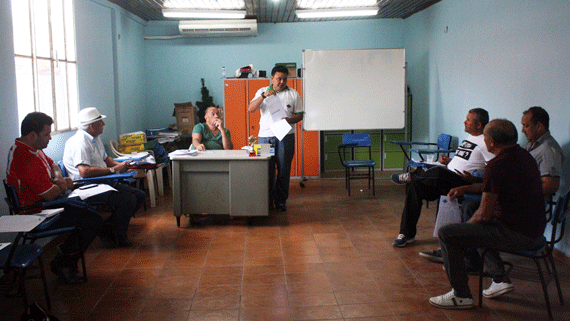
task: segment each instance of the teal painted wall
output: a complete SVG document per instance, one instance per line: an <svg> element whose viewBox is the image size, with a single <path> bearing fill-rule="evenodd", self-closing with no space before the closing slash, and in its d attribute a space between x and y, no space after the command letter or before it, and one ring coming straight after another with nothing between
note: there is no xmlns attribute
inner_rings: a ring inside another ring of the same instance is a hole
<svg viewBox="0 0 570 321"><path fill-rule="evenodd" d="M491 118L506 118L514 122L518 129L522 129L520 122L523 111L534 105L542 106L549 112L551 119L550 130L564 150L566 161L563 167L561 191L566 191L570 186L570 109L570 61L568 54L570 47L570 2L563 0L538 1L534 0L473 1L445 0L405 20L405 45L408 61L408 82L414 94L414 137L419 139L436 138L442 131L463 138L463 122L468 109L481 106L489 111ZM570 239L568 235L561 243L559 248L568 255L570 251ZM518 142L522 145L527 142L521 132Z"/></svg>
<svg viewBox="0 0 570 321"><path fill-rule="evenodd" d="M570 98L570 61L567 57L570 47L570 4L564 0L505 0L498 2L489 0L473 1L445 0L405 20L376 20L306 23L260 24L258 38L208 38L169 40L143 40L143 35L178 35L176 22L145 22L104 0L76 0L76 19L80 96L80 107L95 106L108 116L106 131L103 136L105 142L119 133L152 127L162 127L174 122L172 115L173 102L200 101L200 78L206 78L206 85L217 104L223 105L221 67L226 66L229 76L239 67L251 64L257 69L270 70L275 62L295 62L302 65L302 49L372 48L406 48L408 67L408 82L414 96L414 137L434 139L441 130L457 136L464 136L462 123L468 108L485 107L493 118L502 117L510 119L520 128L520 117L523 110L533 105L541 105L551 113L551 132L563 147L567 161L564 166L563 190L570 188L570 118L568 114ZM11 25L10 1L0 1L0 25L4 30L0 43L0 56L5 62L0 67L2 99L0 103L0 132L4 138L0 144L0 164L4 169L8 149L19 134L17 120ZM46 153L54 159L61 159L63 144L72 133L55 135ZM339 69L340 77L358 77L339 66L330 66ZM560 248L570 255L570 237L566 237ZM0 215L8 212L3 202L0 206ZM525 143L522 135L519 143Z"/></svg>
<svg viewBox="0 0 570 321"><path fill-rule="evenodd" d="M194 103L201 100L200 90L201 86L200 79L204 78L208 89L216 104L223 106L223 86L221 78L222 67L226 66L228 77L233 76L236 69L253 63L255 69L270 71L276 62L295 62L299 68L302 63L302 49L381 48L403 48L403 20L391 20L374 20L310 23L298 23L258 24L259 35L255 37L191 38L171 40L146 40L147 127L164 127L176 120L172 117L173 103L190 101ZM174 22L148 22L144 34L152 36L178 35L178 24ZM338 66L330 66L339 70L339 77L345 77L349 82L351 77L359 77Z"/></svg>

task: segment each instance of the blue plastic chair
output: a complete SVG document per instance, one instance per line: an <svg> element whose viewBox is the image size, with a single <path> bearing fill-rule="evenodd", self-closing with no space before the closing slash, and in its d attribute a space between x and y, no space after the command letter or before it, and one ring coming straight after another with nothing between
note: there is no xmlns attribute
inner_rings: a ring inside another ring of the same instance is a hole
<svg viewBox="0 0 570 321"><path fill-rule="evenodd" d="M44 208L59 208L65 206L72 206L85 209L87 211L95 211L85 202L81 201L79 197L57 199L49 202L41 202L31 206L21 207L19 201L18 196L14 187L3 180L6 196L5 200L8 205L10 214L13 215L17 215L32 210L40 210ZM45 220L29 232L22 234L23 243L26 244L29 240L29 244L34 244L35 241L42 238L53 237L74 232L79 228L73 226L58 228L51 228L51 225L59 219L59 214L57 214ZM80 257L82 263L83 281L87 282L86 266L83 252L81 252ZM81 243L78 247L83 248Z"/></svg>
<svg viewBox="0 0 570 321"><path fill-rule="evenodd" d="M358 133L356 134L343 134L343 143L338 146L338 153L342 165L345 169L345 186L348 191L349 197L351 193L350 181L356 179L368 179L368 189L372 183L373 194L375 197L374 169L376 162L372 160L371 151L371 137L369 133ZM355 160L355 151L359 148L368 148L368 159L360 160ZM368 172L355 171L356 168L367 168ZM347 156L347 150L350 151L350 160Z"/></svg>
<svg viewBox="0 0 570 321"><path fill-rule="evenodd" d="M46 279L44 265L41 256L43 252L42 247L36 244L18 244L23 233L18 233L15 242L0 250L0 266L3 270L4 274L14 271L16 273L15 277L19 279L18 288L16 295L22 296L25 309L29 306L26 292L25 281L29 279L37 278L41 278L42 281L47 308L51 310L51 304ZM37 259L40 271L39 275L27 276L27 268Z"/></svg>
<svg viewBox="0 0 570 321"><path fill-rule="evenodd" d="M550 221L551 229L550 237L542 248L536 251L509 251L499 250L499 251L513 255L528 258L533 260L537 268L544 295L549 317L549 320L553 320L547 285L553 278L555 281L561 306L564 305L560 282L557 273L554 259L552 254L554 249L555 244L559 242L563 238L566 224L566 213L568 209L570 194L570 189L558 198ZM479 272L479 307L482 307L483 277L493 276L484 273L483 266ZM523 271L522 275L537 275L532 271L525 271L528 270L521 267L517 269ZM547 273L548 279L546 278L541 265L541 261L543 261ZM488 248L482 252L482 260L484 260L486 252L494 249ZM504 263L512 268L512 263L504 262Z"/></svg>
<svg viewBox="0 0 570 321"><path fill-rule="evenodd" d="M456 150L451 148L452 136L447 134L440 134L438 137L437 143L421 142L414 142L392 141L390 142L393 144L399 145L404 154L406 158L406 165L411 167L418 168L416 167L430 168L437 165L425 163L424 156L430 154L435 155L434 159L437 160L440 156L444 154L448 155ZM410 157L414 152L418 154L421 160L422 161L415 161ZM417 148L410 148L415 145L420 146L436 146L436 148L425 148L421 149ZM409 147L407 152L405 147Z"/></svg>

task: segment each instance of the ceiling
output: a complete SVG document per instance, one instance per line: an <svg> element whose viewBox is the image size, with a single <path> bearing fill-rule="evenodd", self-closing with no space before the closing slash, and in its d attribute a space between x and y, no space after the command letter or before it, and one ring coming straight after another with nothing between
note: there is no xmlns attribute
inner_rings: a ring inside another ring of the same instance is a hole
<svg viewBox="0 0 570 321"><path fill-rule="evenodd" d="M309 22L320 21L343 20L377 19L382 18L399 18L404 19L442 0L376 0L374 6L379 6L379 11L377 15L369 17L320 18L316 19L299 19L295 14L295 9L297 9L297 0L244 0L247 18L252 19L257 19L257 22L262 23L293 22ZM171 19L163 17L161 9L165 8L164 3L169 0L107 0L116 4L146 21L157 20L180 20L178 19ZM305 2L312 4L318 3L325 8L333 8L338 7L338 4L348 5L359 2L359 0L306 0ZM170 0L171 2L180 4L189 3L198 3L213 2L217 4L225 2L233 2L226 0Z"/></svg>

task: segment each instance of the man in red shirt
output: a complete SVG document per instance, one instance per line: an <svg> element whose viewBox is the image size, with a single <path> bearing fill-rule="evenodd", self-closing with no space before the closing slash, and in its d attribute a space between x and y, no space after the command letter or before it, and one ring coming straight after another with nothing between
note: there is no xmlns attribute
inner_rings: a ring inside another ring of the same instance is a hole
<svg viewBox="0 0 570 321"><path fill-rule="evenodd" d="M64 178L58 165L42 151L48 144L51 139L51 126L54 120L49 116L40 112L34 112L27 115L21 123L21 137L16 139L9 153L6 174L7 182L15 188L21 206L27 206L44 201L51 201L65 194L67 190L73 187L73 181L69 178ZM103 220L97 213L70 206L65 206L65 211L61 213L60 219L50 227L55 228L70 226L76 226L80 229L68 236L62 245L58 245L58 253L51 263L51 270L67 283L78 283L78 279L76 273L79 254L86 249L98 233L102 226ZM83 248L78 248L81 243Z"/></svg>

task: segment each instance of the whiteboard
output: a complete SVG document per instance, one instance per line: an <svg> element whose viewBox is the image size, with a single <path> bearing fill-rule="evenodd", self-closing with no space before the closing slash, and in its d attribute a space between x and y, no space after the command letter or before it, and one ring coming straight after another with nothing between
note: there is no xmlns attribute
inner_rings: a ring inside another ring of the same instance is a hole
<svg viewBox="0 0 570 321"><path fill-rule="evenodd" d="M405 71L405 49L355 49L319 50L305 49L303 53L303 103L304 109L303 130L341 130L364 129L400 129L405 127L405 92L406 88Z"/></svg>

